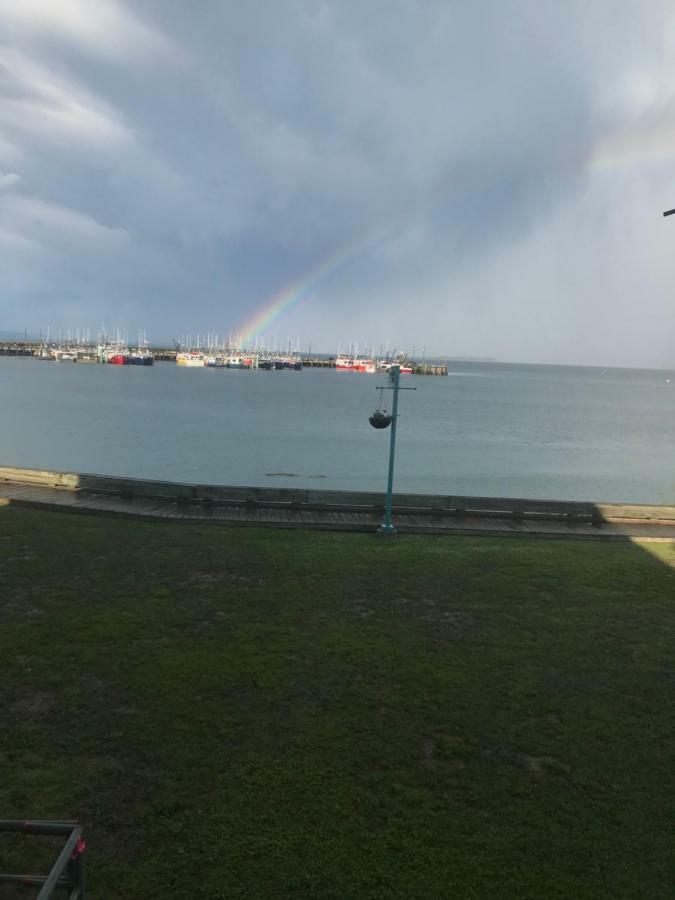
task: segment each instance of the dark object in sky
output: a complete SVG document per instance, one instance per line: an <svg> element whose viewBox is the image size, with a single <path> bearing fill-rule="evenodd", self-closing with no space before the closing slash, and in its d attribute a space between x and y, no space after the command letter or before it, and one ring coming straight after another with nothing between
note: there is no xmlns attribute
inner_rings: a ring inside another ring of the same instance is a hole
<svg viewBox="0 0 675 900"><path fill-rule="evenodd" d="M670 209L672 210L664 211L663 213L663 217L675 214L675 209Z"/></svg>
<svg viewBox="0 0 675 900"><path fill-rule="evenodd" d="M387 428L390 424L393 417L386 412L378 409L369 418L370 424L375 428L380 429Z"/></svg>

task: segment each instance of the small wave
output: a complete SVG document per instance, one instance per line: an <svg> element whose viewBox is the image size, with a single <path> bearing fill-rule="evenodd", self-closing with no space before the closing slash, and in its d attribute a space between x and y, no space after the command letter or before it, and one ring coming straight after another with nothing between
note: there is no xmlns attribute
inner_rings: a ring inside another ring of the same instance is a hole
<svg viewBox="0 0 675 900"><path fill-rule="evenodd" d="M271 473L265 473L265 477L281 477L298 478L321 479L327 478L328 476L321 474L309 474L286 472L273 472Z"/></svg>

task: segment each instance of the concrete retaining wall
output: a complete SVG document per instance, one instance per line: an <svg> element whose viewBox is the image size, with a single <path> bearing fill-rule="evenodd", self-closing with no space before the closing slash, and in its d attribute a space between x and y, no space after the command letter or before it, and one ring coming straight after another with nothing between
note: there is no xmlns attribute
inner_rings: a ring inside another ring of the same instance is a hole
<svg viewBox="0 0 675 900"><path fill-rule="evenodd" d="M355 510L384 509L385 492L368 492L196 484L7 467L0 467L0 481L102 494L190 503L207 503L237 506L247 505L296 507L306 509ZM592 521L628 521L675 522L675 507L650 505L610 504L581 501L556 501L521 498L500 498L394 493L394 511L410 513L469 516L558 519L562 518Z"/></svg>

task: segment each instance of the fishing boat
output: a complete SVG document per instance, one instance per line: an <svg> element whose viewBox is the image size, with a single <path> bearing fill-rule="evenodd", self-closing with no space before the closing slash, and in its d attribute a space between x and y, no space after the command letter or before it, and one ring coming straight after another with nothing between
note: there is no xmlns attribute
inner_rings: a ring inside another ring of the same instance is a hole
<svg viewBox="0 0 675 900"><path fill-rule="evenodd" d="M154 365L154 356L148 348L142 348L140 347L133 350L129 353L128 363L132 365L149 366Z"/></svg>
<svg viewBox="0 0 675 900"><path fill-rule="evenodd" d="M88 349L84 349L82 350L78 350L76 354L76 359L75 361L79 364L98 364L98 359L94 350Z"/></svg>
<svg viewBox="0 0 675 900"><path fill-rule="evenodd" d="M205 356L205 366L211 368L223 368L227 366L227 361L225 357L221 354L214 355L209 355Z"/></svg>
<svg viewBox="0 0 675 900"><path fill-rule="evenodd" d="M227 357L227 367L235 369L253 369L253 358L249 356L239 355L235 355Z"/></svg>
<svg viewBox="0 0 675 900"><path fill-rule="evenodd" d="M392 365L398 365L401 374L412 374L413 370L411 366L403 362L394 362L387 360L379 360L377 363L377 370L384 373L388 372Z"/></svg>
<svg viewBox="0 0 675 900"><path fill-rule="evenodd" d="M54 361L65 362L77 362L77 356L75 352L70 350L64 349L56 349L53 354Z"/></svg>
<svg viewBox="0 0 675 900"><path fill-rule="evenodd" d="M205 367L205 358L204 354L198 351L185 351L183 352L178 352L176 356L176 361L177 365L187 367Z"/></svg>
<svg viewBox="0 0 675 900"><path fill-rule="evenodd" d="M130 360L128 345L123 341L117 340L110 343L106 343L102 345L103 360L109 364L114 365L121 366L129 364Z"/></svg>
<svg viewBox="0 0 675 900"><path fill-rule="evenodd" d="M377 370L375 361L372 359L356 357L353 362L353 371L362 372L370 374L374 374Z"/></svg>
<svg viewBox="0 0 675 900"><path fill-rule="evenodd" d="M372 374L377 371L376 361L370 358L355 356L354 357L338 355L335 365L336 370L347 371L352 371Z"/></svg>

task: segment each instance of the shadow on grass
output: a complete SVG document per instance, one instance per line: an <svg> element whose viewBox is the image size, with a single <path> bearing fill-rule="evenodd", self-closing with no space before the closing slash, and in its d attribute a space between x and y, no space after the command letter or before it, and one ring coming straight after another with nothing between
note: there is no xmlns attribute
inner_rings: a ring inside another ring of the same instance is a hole
<svg viewBox="0 0 675 900"><path fill-rule="evenodd" d="M385 543L366 535L199 527L180 529L153 524L0 508L0 657L4 663L0 691L7 727L0 731L0 813L3 817L80 818L88 838L91 897L236 897L667 897L670 885L670 795L665 789L672 736L672 599L675 595L675 546L455 537L404 537ZM18 850L2 863L21 866Z"/></svg>

